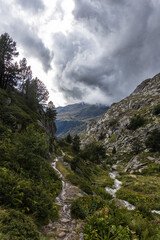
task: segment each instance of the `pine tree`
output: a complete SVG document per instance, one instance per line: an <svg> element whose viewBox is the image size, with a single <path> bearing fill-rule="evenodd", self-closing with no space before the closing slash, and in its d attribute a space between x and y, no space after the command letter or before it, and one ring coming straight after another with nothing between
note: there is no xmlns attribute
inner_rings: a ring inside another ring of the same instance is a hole
<svg viewBox="0 0 160 240"><path fill-rule="evenodd" d="M0 87L4 89L5 89L9 86L13 87L14 86L17 84L17 79L19 70L18 65L17 63L13 63L13 59L18 56L18 53L16 47L16 42L6 33L5 33L0 36Z"/></svg>
<svg viewBox="0 0 160 240"><path fill-rule="evenodd" d="M66 141L71 144L72 142L72 138L70 134L71 133L69 133L66 138Z"/></svg>
<svg viewBox="0 0 160 240"><path fill-rule="evenodd" d="M23 96L26 94L26 86L27 88L26 83L27 81L31 81L32 79L32 71L30 66L27 66L27 62L26 58L23 58L19 63L20 67L19 80L20 80L18 86L19 91L21 92Z"/></svg>
<svg viewBox="0 0 160 240"><path fill-rule="evenodd" d="M54 121L56 118L57 113L55 109L55 106L51 100L47 105L46 111L46 115L49 119Z"/></svg>
<svg viewBox="0 0 160 240"><path fill-rule="evenodd" d="M80 150L80 137L77 135L75 135L74 139L73 137L72 146L74 151L78 153Z"/></svg>

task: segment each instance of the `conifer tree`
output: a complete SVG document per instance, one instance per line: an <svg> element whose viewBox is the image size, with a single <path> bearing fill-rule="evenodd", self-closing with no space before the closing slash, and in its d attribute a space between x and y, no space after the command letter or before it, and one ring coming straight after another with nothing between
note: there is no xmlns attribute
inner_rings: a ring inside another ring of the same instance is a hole
<svg viewBox="0 0 160 240"><path fill-rule="evenodd" d="M0 87L4 89L5 89L9 86L12 86L10 87L16 86L17 82L17 76L19 71L18 64L13 62L15 56L16 57L17 57L19 53L17 51L16 46L16 42L6 33L5 33L0 36Z"/></svg>
<svg viewBox="0 0 160 240"><path fill-rule="evenodd" d="M74 138L73 137L72 146L74 151L78 153L80 150L80 137L76 134Z"/></svg>

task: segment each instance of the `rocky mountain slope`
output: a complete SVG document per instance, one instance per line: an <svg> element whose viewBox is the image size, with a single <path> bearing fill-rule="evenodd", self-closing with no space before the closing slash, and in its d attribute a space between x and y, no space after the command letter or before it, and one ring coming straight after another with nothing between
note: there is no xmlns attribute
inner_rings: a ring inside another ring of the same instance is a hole
<svg viewBox="0 0 160 240"><path fill-rule="evenodd" d="M93 123L88 124L87 130L83 136L83 143L87 143L93 140L102 142L106 149L108 154L111 155L113 150L115 151L118 156L125 154L137 155L135 149L137 146L137 152L146 152L150 151L146 148L145 141L153 129L160 129L160 114L154 114L154 109L160 102L159 96L160 94L160 73L152 78L144 81L138 86L132 94L124 99L117 103L112 104L109 110L102 116L98 120ZM141 118L142 122L140 126L136 126L135 129L130 128L130 126L137 118Z"/></svg>
<svg viewBox="0 0 160 240"><path fill-rule="evenodd" d="M74 104L63 107L60 107L56 108L57 114L57 118L56 123L57 129L56 136L60 137L64 137L69 133L72 135L74 135L80 132L85 128L88 121L96 118L104 113L108 108L108 107L100 105L91 105L83 103L77 103L79 104Z"/></svg>

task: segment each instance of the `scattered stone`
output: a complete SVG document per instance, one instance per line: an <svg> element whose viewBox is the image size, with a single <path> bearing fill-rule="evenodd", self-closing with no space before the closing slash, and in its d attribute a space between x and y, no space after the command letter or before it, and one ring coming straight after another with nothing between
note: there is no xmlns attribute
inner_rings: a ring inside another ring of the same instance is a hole
<svg viewBox="0 0 160 240"><path fill-rule="evenodd" d="M60 221L63 223L69 223L70 221L70 219L62 218Z"/></svg>
<svg viewBox="0 0 160 240"><path fill-rule="evenodd" d="M52 225L51 223L47 225L47 228L51 229L53 227L53 223Z"/></svg>
<svg viewBox="0 0 160 240"><path fill-rule="evenodd" d="M132 174L131 174L128 176L134 179L137 179L137 176Z"/></svg>
<svg viewBox="0 0 160 240"><path fill-rule="evenodd" d="M56 235L60 238L62 238L66 236L66 233L64 232L62 232Z"/></svg>
<svg viewBox="0 0 160 240"><path fill-rule="evenodd" d="M117 165L112 165L112 170L117 170Z"/></svg>
<svg viewBox="0 0 160 240"><path fill-rule="evenodd" d="M138 156L134 156L128 163L125 169L124 168L124 172L128 172L133 173L137 171L140 172L142 172L143 168L144 170L148 164L148 162L141 163L139 159L138 160Z"/></svg>
<svg viewBox="0 0 160 240"><path fill-rule="evenodd" d="M155 159L155 158L148 156L147 159L151 161L154 161Z"/></svg>

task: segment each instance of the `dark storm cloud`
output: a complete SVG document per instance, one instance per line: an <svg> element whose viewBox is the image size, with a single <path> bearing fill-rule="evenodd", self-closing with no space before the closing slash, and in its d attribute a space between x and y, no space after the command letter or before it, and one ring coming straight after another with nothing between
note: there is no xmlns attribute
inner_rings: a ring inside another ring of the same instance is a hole
<svg viewBox="0 0 160 240"><path fill-rule="evenodd" d="M29 28L25 23L21 22L21 24L19 24L19 20L17 18L17 21L15 20L13 25L10 25L11 28L13 32L14 37L17 41L19 43L23 46L25 53L30 57L34 57L38 59L42 64L45 71L47 72L51 67L50 62L51 64L52 57L53 57L51 52L44 46L44 44L40 38L38 38L36 30L32 29L31 31Z"/></svg>
<svg viewBox="0 0 160 240"><path fill-rule="evenodd" d="M40 0L16 0L16 1L24 10L28 10L34 12L34 13L40 10L43 10L44 9L44 5L42 1Z"/></svg>
<svg viewBox="0 0 160 240"><path fill-rule="evenodd" d="M75 8L73 12L76 22L76 30L66 36L60 34L54 38L54 45L59 50L55 54L55 62L59 68L59 79L58 83L61 89L67 94L73 95L75 99L75 86L79 85L79 91L84 94L84 100L90 101L90 95L93 95L93 91L98 89L100 94L104 95L104 99L100 98L100 102L115 101L119 100L130 93L144 79L152 76L160 71L160 29L159 25L160 19L160 2L156 0L80 0L75 0ZM77 99L79 98L79 94L77 94ZM86 94L83 92L85 88ZM96 95L95 99L98 100Z"/></svg>
<svg viewBox="0 0 160 240"><path fill-rule="evenodd" d="M44 44L41 39L37 36L37 32L36 29L32 28L32 29L21 19L13 15L11 9L9 9L7 4L6 4L0 0L1 7L0 11L1 15L0 22L0 34L2 34L5 32L9 33L10 36L16 41L17 45L17 47L19 47L23 48L26 58L28 57L32 57L37 59L42 63L43 67L46 72L51 68L50 64L53 56L52 52L49 51L44 45Z"/></svg>

